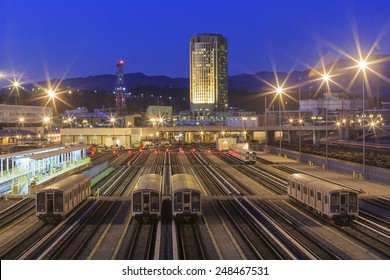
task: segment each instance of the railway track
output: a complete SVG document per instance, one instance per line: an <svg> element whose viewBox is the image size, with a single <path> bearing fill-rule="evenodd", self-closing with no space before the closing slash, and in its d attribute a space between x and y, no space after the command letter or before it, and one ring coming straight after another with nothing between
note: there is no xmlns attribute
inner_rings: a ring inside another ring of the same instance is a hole
<svg viewBox="0 0 390 280"><path fill-rule="evenodd" d="M82 220L77 223L75 227L60 238L51 246L49 248L44 254L40 256L40 259L59 259L66 260L77 259L88 242L96 232L98 228L103 222L108 213L113 212L119 207L119 202L106 201L102 201L91 213Z"/></svg>
<svg viewBox="0 0 390 280"><path fill-rule="evenodd" d="M238 201L224 200L219 200L213 204L215 209L222 217L225 222L229 222L245 244L245 246L241 245L241 247L246 248L246 255L253 255L253 259L268 259L266 260L284 259L288 257L282 254L281 254L276 245L263 230L251 221L249 216L245 213L237 202ZM250 254L247 252L250 251Z"/></svg>
<svg viewBox="0 0 390 280"><path fill-rule="evenodd" d="M287 213L270 202L267 202L262 200L256 199L255 201L251 200L254 204L265 212L275 222L289 234L292 238L296 240L311 252L315 256L319 259L326 260L330 260L341 259L342 257L331 251L327 244L322 244L322 240L316 236L312 235L309 230L305 230L306 228L303 224L299 222Z"/></svg>
<svg viewBox="0 0 390 280"><path fill-rule="evenodd" d="M195 222L176 222L176 228L178 232L177 234L179 241L179 255L180 259L185 260L204 260L205 256L201 241L197 229Z"/></svg>
<svg viewBox="0 0 390 280"><path fill-rule="evenodd" d="M144 221L139 221L135 220L134 222L137 224L135 233L132 239L132 242L129 249L127 257L128 260L150 260L154 259L154 248L153 243L156 234L157 222L153 221L154 222Z"/></svg>
<svg viewBox="0 0 390 280"><path fill-rule="evenodd" d="M0 213L0 230L2 229L9 224L14 222L18 219L22 217L33 210L35 207L35 199L31 198L25 198L17 203L11 207L7 209L6 209Z"/></svg>
<svg viewBox="0 0 390 280"><path fill-rule="evenodd" d="M48 234L55 228L56 224L47 224L38 220L34 225L32 225L33 229L23 236L10 246L7 246L5 250L0 250L0 259L5 260L15 260L19 258L30 248L34 245L45 236Z"/></svg>

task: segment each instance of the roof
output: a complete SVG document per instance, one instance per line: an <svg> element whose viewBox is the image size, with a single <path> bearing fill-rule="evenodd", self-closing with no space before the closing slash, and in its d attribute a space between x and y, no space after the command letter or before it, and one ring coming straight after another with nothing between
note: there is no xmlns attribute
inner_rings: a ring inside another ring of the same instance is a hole
<svg viewBox="0 0 390 280"><path fill-rule="evenodd" d="M54 147L49 147L34 149L27 150L13 153L11 153L0 155L0 159L9 158L20 157L24 157L35 154L44 153L48 151L60 150L61 149L65 148L65 146L52 146Z"/></svg>
<svg viewBox="0 0 390 280"><path fill-rule="evenodd" d="M346 188L335 183L329 182L310 175L298 173L290 175L290 178L293 178L303 184L311 188L315 188L315 189L325 193L329 193L335 191L339 191L344 190L352 192L354 192L353 190L349 189Z"/></svg>
<svg viewBox="0 0 390 280"><path fill-rule="evenodd" d="M26 157L34 160L40 160L42 159L51 157L62 154L79 150L87 149L90 147L87 145L75 145L77 146L73 146L57 150L46 152L44 153L34 154Z"/></svg>
<svg viewBox="0 0 390 280"><path fill-rule="evenodd" d="M157 174L144 174L146 175L141 175L133 189L133 193L134 192L142 190L154 190L160 192L161 190L162 180L162 176Z"/></svg>
<svg viewBox="0 0 390 280"><path fill-rule="evenodd" d="M90 176L89 176L85 174L74 174L64 179L54 183L44 188L39 192L41 192L49 190L55 190L64 192L68 190L73 188L76 185L85 180L90 179Z"/></svg>
<svg viewBox="0 0 390 280"><path fill-rule="evenodd" d="M172 192L182 189L194 190L201 191L201 189L197 182L195 177L193 175L187 174L176 174L171 176L171 184Z"/></svg>

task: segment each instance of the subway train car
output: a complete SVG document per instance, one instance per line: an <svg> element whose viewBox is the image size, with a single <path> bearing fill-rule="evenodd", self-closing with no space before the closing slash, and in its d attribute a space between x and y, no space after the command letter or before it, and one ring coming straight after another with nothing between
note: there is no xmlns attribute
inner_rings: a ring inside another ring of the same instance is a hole
<svg viewBox="0 0 390 280"><path fill-rule="evenodd" d="M132 194L132 216L138 218L140 217L144 218L148 217L160 218L161 214L161 194L162 180L162 176L157 174L147 174L145 175L141 175L133 189Z"/></svg>
<svg viewBox="0 0 390 280"><path fill-rule="evenodd" d="M356 219L358 216L359 205L358 196L358 192L352 190L338 185L306 174L297 173L289 176L288 179L288 195L293 199L303 204L313 211L333 221L340 221L344 222L350 220Z"/></svg>
<svg viewBox="0 0 390 280"><path fill-rule="evenodd" d="M234 157L242 161L247 164L252 164L256 163L256 153L253 151L239 147L235 146L229 148L229 154Z"/></svg>
<svg viewBox="0 0 390 280"><path fill-rule="evenodd" d="M202 207L201 206L202 192L201 188L193 175L187 174L176 174L171 176L172 213L174 219L178 218L182 218L186 220L191 218L195 218L201 216Z"/></svg>
<svg viewBox="0 0 390 280"><path fill-rule="evenodd" d="M85 174L75 174L68 177L42 189L36 195L36 214L39 219L46 220L64 219L67 215L84 201L85 201L91 192L91 177Z"/></svg>

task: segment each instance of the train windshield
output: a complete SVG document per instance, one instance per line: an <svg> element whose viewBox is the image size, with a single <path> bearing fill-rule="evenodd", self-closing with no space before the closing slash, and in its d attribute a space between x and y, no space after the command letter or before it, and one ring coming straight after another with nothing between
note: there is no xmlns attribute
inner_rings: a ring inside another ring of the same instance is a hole
<svg viewBox="0 0 390 280"><path fill-rule="evenodd" d="M192 192L192 210L195 211L199 211L200 209L200 193L196 192Z"/></svg>
<svg viewBox="0 0 390 280"><path fill-rule="evenodd" d="M181 211L182 209L182 194L180 191L179 193L175 193L174 196L174 210L177 211Z"/></svg>
<svg viewBox="0 0 390 280"><path fill-rule="evenodd" d="M56 213L57 212L63 212L63 197L62 193L55 193L54 196L54 200L55 200L54 204L55 208L54 207Z"/></svg>
<svg viewBox="0 0 390 280"><path fill-rule="evenodd" d="M357 212L357 194L352 192L350 192L349 195L349 211L352 212Z"/></svg>
<svg viewBox="0 0 390 280"><path fill-rule="evenodd" d="M151 193L151 210L152 212L156 212L159 211L159 197L158 193L153 193L155 192Z"/></svg>
<svg viewBox="0 0 390 280"><path fill-rule="evenodd" d="M45 193L38 193L36 198L37 208L37 212L45 212Z"/></svg>
<svg viewBox="0 0 390 280"><path fill-rule="evenodd" d="M331 203L330 208L331 212L333 212L334 214L334 212L338 213L339 212L340 204L340 194L338 193L332 193L331 196L330 201L330 205Z"/></svg>
<svg viewBox="0 0 390 280"><path fill-rule="evenodd" d="M137 192L139 193L134 193L133 196L133 211L141 211L141 193Z"/></svg>

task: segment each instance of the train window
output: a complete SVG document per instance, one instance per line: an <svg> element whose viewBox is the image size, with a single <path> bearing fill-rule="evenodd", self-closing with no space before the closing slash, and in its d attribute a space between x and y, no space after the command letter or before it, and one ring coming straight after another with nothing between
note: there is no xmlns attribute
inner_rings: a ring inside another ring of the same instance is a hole
<svg viewBox="0 0 390 280"><path fill-rule="evenodd" d="M290 186L294 189L295 188L296 182L293 182L294 183Z"/></svg>
<svg viewBox="0 0 390 280"><path fill-rule="evenodd" d="M297 184L297 190L300 191L301 191L301 185L299 184Z"/></svg>
<svg viewBox="0 0 390 280"><path fill-rule="evenodd" d="M352 212L357 212L357 194L352 192L349 192L349 211Z"/></svg>
<svg viewBox="0 0 390 280"><path fill-rule="evenodd" d="M175 204L181 204L182 202L182 197L181 193L175 193L174 196L174 200Z"/></svg>
<svg viewBox="0 0 390 280"><path fill-rule="evenodd" d="M196 192L192 192L192 210L195 211L199 211L200 209L200 193Z"/></svg>
<svg viewBox="0 0 390 280"><path fill-rule="evenodd" d="M322 196L320 192L317 192L317 200L321 201L322 200Z"/></svg>
<svg viewBox="0 0 390 280"><path fill-rule="evenodd" d="M141 209L141 193L137 192L139 193L134 193L133 196L133 211L140 211Z"/></svg>
<svg viewBox="0 0 390 280"><path fill-rule="evenodd" d="M58 212L63 212L63 194L61 193L57 193L57 191L54 195L54 199L55 211Z"/></svg>
<svg viewBox="0 0 390 280"><path fill-rule="evenodd" d="M330 204L331 202L330 209L331 207L331 212L339 212L340 197L339 193L332 193L330 199Z"/></svg>
<svg viewBox="0 0 390 280"><path fill-rule="evenodd" d="M306 196L308 192L308 190L306 186L305 185L303 188L303 192Z"/></svg>
<svg viewBox="0 0 390 280"><path fill-rule="evenodd" d="M328 195L324 196L324 200L325 204L328 204L328 196L326 196Z"/></svg>
<svg viewBox="0 0 390 280"><path fill-rule="evenodd" d="M314 198L314 190L310 189L310 197Z"/></svg>
<svg viewBox="0 0 390 280"><path fill-rule="evenodd" d="M159 195L156 193L151 193L151 211L155 212L159 211Z"/></svg>
<svg viewBox="0 0 390 280"><path fill-rule="evenodd" d="M45 193L38 193L37 196L37 211L40 212L45 212Z"/></svg>

